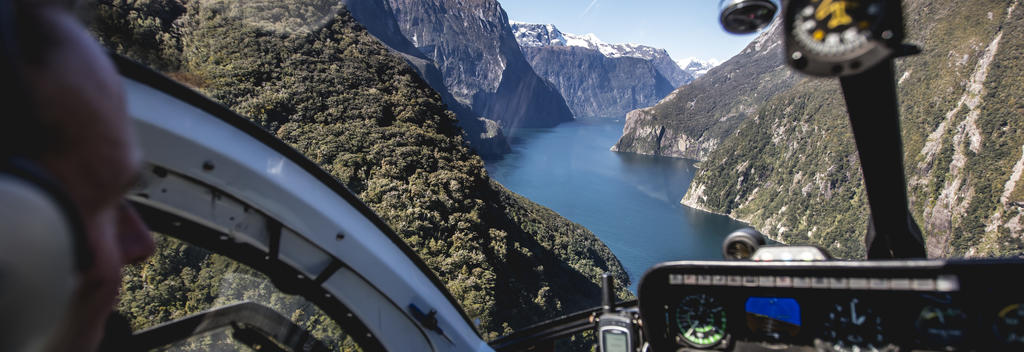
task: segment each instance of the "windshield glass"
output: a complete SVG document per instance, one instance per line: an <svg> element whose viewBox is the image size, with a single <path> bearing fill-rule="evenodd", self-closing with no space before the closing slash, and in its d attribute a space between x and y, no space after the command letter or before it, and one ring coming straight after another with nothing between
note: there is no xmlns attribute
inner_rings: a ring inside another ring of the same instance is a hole
<svg viewBox="0 0 1024 352"><path fill-rule="evenodd" d="M778 19L758 33L734 36L721 29L716 2L505 1L405 0L100 0L91 7L91 29L108 48L157 70L241 114L316 162L372 208L438 276L488 341L530 325L601 304L600 274L613 273L619 300L633 299L641 275L656 263L673 260L721 260L723 239L735 230L752 226L772 243L816 245L841 259L864 259L869 213L860 165L838 81L798 74L785 64L784 27ZM1018 1L903 1L907 38L924 52L896 61L894 80L899 94L904 162L910 213L921 229L929 257L1015 256L1024 253L1024 181L1024 85L1019 73L1023 45ZM190 299L207 288L181 286L179 300L147 306L166 320L211 305ZM132 278L126 278L122 309L130 311L140 303ZM161 254L184 256L166 241L161 241ZM170 268L166 275L185 275L185 266ZM149 315L138 314L136 326L148 325Z"/></svg>
<svg viewBox="0 0 1024 352"><path fill-rule="evenodd" d="M154 234L158 250L146 262L125 268L121 299L116 309L128 322L134 331L141 331L197 314L243 302L252 302L273 310L307 332L333 351L357 351L361 349L335 322L315 305L296 295L284 294L263 274L228 258L164 235ZM271 337L252 345L243 335L249 325L257 325L255 321L237 320L228 325L220 326L177 341L157 349L161 351L249 351L260 350L260 344L273 343L283 344L288 341L274 341ZM259 327L271 333L288 328L280 324ZM279 347L272 350L290 351L289 347ZM264 321L273 321L263 316Z"/></svg>

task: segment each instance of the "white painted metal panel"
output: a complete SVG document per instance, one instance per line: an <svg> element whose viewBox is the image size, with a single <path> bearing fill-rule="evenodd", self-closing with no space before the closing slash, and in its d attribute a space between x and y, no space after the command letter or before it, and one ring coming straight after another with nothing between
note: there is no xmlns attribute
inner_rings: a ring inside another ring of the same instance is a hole
<svg viewBox="0 0 1024 352"><path fill-rule="evenodd" d="M313 277L331 261L326 252L348 265L326 281L324 286L361 319L387 349L395 351L463 351L490 350L438 287L365 215L299 165L248 134L196 107L143 83L125 78L128 107L137 127L146 162L189 177L229 195L245 205L233 204L229 197L219 199L201 192L151 195L146 202L162 209L188 213L182 215L264 249L268 246L268 236L261 223L241 210L247 205L253 207L282 223L286 229L282 235L281 260ZM420 327L408 311L408 304L414 304L426 311L436 310L440 326L448 338ZM152 192L158 192L159 185L149 185Z"/></svg>

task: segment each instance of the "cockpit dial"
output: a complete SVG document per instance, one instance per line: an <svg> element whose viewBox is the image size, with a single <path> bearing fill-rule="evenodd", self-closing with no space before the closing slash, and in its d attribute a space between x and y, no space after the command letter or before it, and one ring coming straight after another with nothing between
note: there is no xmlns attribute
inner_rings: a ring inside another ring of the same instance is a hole
<svg viewBox="0 0 1024 352"><path fill-rule="evenodd" d="M872 28L877 16L881 14L881 4L866 1L826 0L812 0L806 2L805 6L797 9L794 19L794 37L805 50L814 54L835 56L852 53L864 48L872 36Z"/></svg>
<svg viewBox="0 0 1024 352"><path fill-rule="evenodd" d="M1000 343L1017 347L1024 346L1024 305L1020 304L1014 304L1006 307L999 311L994 327L995 333Z"/></svg>
<svg viewBox="0 0 1024 352"><path fill-rule="evenodd" d="M902 41L903 32L898 3L876 0L791 0L786 7L785 20L787 53L791 66L805 73L820 76L845 76L862 72L885 59L890 58Z"/></svg>
<svg viewBox="0 0 1024 352"><path fill-rule="evenodd" d="M675 318L678 331L676 338L677 342L699 348L707 348L715 346L722 342L726 336L726 309L711 296L702 293L685 297L676 307Z"/></svg>
<svg viewBox="0 0 1024 352"><path fill-rule="evenodd" d="M952 348L961 344L964 340L969 323L967 315L962 309L958 307L940 303L927 305L921 311L915 323L915 327L922 343L929 346L939 348Z"/></svg>
<svg viewBox="0 0 1024 352"><path fill-rule="evenodd" d="M833 351L853 352L870 351L886 351L887 342L883 328L882 317L875 312L870 306L857 298L853 298L848 301L835 304L827 316L824 323L824 336Z"/></svg>

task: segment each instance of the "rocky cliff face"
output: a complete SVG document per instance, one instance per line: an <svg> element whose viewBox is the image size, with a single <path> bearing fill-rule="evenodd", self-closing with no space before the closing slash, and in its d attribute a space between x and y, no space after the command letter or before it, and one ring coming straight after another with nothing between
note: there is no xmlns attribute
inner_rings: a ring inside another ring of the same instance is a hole
<svg viewBox="0 0 1024 352"><path fill-rule="evenodd" d="M458 101L468 105L476 114L499 122L507 133L521 127L547 127L572 120L573 116L565 101L554 86L537 76L524 57L509 27L507 16L497 1L489 0L467 2L452 0L388 0L403 34L424 54L436 63L444 79L444 84Z"/></svg>
<svg viewBox="0 0 1024 352"><path fill-rule="evenodd" d="M695 150L713 150L719 142L718 138L702 141L693 139L675 129L668 128L664 125L654 121L654 108L646 108L630 111L626 116L626 123L623 130L623 135L618 144L628 144L639 150L651 151L645 154L671 157L697 159L691 152ZM611 151L618 151L614 145Z"/></svg>
<svg viewBox="0 0 1024 352"><path fill-rule="evenodd" d="M412 44L403 34L394 16L390 3L386 0L344 0L342 2L356 20L366 27L368 32L389 47L402 55L424 80L441 95L443 101L457 116L459 126L464 129L467 140L476 152L485 158L496 158L512 150L498 124L491 120L481 117L465 104L456 100L444 83L444 77L433 61Z"/></svg>
<svg viewBox="0 0 1024 352"><path fill-rule="evenodd" d="M776 23L757 38L740 53L693 82L678 89L656 105L641 112L630 113L622 136L611 151L700 159L704 158L742 123L753 114L760 105L773 96L791 87L799 78L782 64L781 26Z"/></svg>
<svg viewBox="0 0 1024 352"><path fill-rule="evenodd" d="M575 116L591 118L620 118L633 109L650 106L673 90L671 83L647 60L629 57L609 58L595 50L577 47L556 46L523 47L524 53L537 73L554 84L565 98Z"/></svg>
<svg viewBox="0 0 1024 352"><path fill-rule="evenodd" d="M1020 222L1024 207L1024 112L1021 56L1024 52L1024 14L1018 1L954 1L938 2L905 0L909 41L923 46L923 54L898 60L897 69L906 170L912 211L923 228L929 257L1019 255L1024 252L1024 223ZM805 79L790 90L769 99L700 163L701 169L682 202L687 205L744 219L775 239L788 243L812 243L828 248L834 255L850 258L864 257L863 238L868 216L859 163L846 120L843 100L835 80Z"/></svg>
<svg viewBox="0 0 1024 352"><path fill-rule="evenodd" d="M669 55L664 49L658 49L657 53L654 57L647 60L654 64L654 66L671 84L674 89L684 85L692 82L696 77L690 72L682 69Z"/></svg>
<svg viewBox="0 0 1024 352"><path fill-rule="evenodd" d="M612 44L604 43L593 34L579 35L560 31L552 24L535 24L511 21L511 24L517 40L521 47L528 52L536 52L525 48L566 47L575 47L588 49L599 52L604 56L611 59L624 58L635 58L642 59L652 64L659 74L665 77L674 89L691 82L694 78L691 74L682 69L670 56L666 50L638 44ZM536 60L527 53L530 62L536 64Z"/></svg>
<svg viewBox="0 0 1024 352"><path fill-rule="evenodd" d="M936 17L915 18L909 25L922 29L913 41L925 43L929 54L905 60L900 67L901 97L903 101L905 148L910 198L917 217L927 235L927 248L930 256L969 256L1020 255L1024 250L1024 224L1021 219L1024 190L1021 175L1024 165L1024 83L1020 58L1024 51L1024 8L1020 8L1020 0L982 2L954 1L944 6L933 6L922 1L911 2L909 11L919 12ZM948 17L950 24L941 23Z"/></svg>

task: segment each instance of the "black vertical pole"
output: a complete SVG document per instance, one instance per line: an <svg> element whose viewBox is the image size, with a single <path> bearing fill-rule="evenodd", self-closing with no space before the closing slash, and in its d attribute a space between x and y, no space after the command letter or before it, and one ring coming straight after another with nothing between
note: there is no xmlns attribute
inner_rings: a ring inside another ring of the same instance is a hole
<svg viewBox="0 0 1024 352"><path fill-rule="evenodd" d="M614 312L615 304L615 288L614 277L609 273L602 273L602 305L604 313L610 313Z"/></svg>
<svg viewBox="0 0 1024 352"><path fill-rule="evenodd" d="M905 258L925 258L926 252L920 230L909 211L903 162L903 153L893 59L888 59L865 72L840 79L860 159L871 215L865 241L868 259Z"/></svg>

